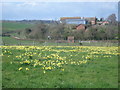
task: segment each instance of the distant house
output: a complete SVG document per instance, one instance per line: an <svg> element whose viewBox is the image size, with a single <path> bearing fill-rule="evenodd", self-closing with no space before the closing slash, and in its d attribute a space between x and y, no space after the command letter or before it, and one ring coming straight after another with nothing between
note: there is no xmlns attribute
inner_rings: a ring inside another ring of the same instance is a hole
<svg viewBox="0 0 120 90"><path fill-rule="evenodd" d="M99 25L100 25L104 22L100 21L96 23L98 24Z"/></svg>
<svg viewBox="0 0 120 90"><path fill-rule="evenodd" d="M110 23L107 21L101 21L96 23L99 25L108 25Z"/></svg>
<svg viewBox="0 0 120 90"><path fill-rule="evenodd" d="M81 19L85 19L86 20L93 25L97 24L96 23L96 17L84 17Z"/></svg>
<svg viewBox="0 0 120 90"><path fill-rule="evenodd" d="M62 17L61 19L60 17L60 21L63 23L70 24L78 24L76 25L81 24L87 24L87 21L85 19L81 19L81 17Z"/></svg>
<svg viewBox="0 0 120 90"><path fill-rule="evenodd" d="M74 36L68 36L68 43L74 43Z"/></svg>
<svg viewBox="0 0 120 90"><path fill-rule="evenodd" d="M76 26L76 29L79 30L85 30L86 28L86 26L82 24L78 24L80 25Z"/></svg>
<svg viewBox="0 0 120 90"><path fill-rule="evenodd" d="M108 25L110 23L107 21L103 21L102 25Z"/></svg>

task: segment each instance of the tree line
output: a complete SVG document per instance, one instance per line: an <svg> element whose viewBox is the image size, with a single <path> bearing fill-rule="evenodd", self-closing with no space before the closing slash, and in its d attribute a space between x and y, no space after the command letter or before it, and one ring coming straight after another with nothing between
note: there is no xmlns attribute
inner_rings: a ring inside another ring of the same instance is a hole
<svg viewBox="0 0 120 90"><path fill-rule="evenodd" d="M25 34L26 38L35 39L45 39L45 40L47 39L58 40L62 39L67 40L67 37L70 36L75 36L73 37L77 40L81 39L79 40L107 40L118 39L118 26L116 25L117 26L109 25L94 26L88 27L85 31L84 29L82 30L69 29L70 25L69 27L65 27L67 26L63 24L51 25L39 24L41 25L38 25L34 28L30 29L32 28L26 28L25 30Z"/></svg>
<svg viewBox="0 0 120 90"><path fill-rule="evenodd" d="M76 28L72 28L76 26L74 25L69 25L61 23L47 24L41 23L36 25L35 27L31 28L26 28L24 31L24 35L25 33L26 38L35 39L40 39L45 40L49 39L56 40L67 40L67 37L70 36L74 36L75 40L109 40L118 39L118 25L117 23L115 14L110 14L112 15L108 16L107 21L111 22L110 23L109 25L87 25L87 29L79 30L74 29Z"/></svg>

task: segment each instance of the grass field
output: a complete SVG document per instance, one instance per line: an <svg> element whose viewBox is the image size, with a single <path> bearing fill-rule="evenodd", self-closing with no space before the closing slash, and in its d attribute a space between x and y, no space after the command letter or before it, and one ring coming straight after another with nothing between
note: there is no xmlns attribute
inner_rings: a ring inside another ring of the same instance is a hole
<svg viewBox="0 0 120 90"><path fill-rule="evenodd" d="M3 44L4 43L7 45L33 45L33 41L29 40L17 40L11 37L2 37ZM36 41L36 43L35 41L36 45L40 45L40 43Z"/></svg>
<svg viewBox="0 0 120 90"><path fill-rule="evenodd" d="M2 58L2 87L5 88L118 88L118 55L119 55L118 51L118 47L108 47L88 46L1 46L3 54L1 54Z"/></svg>
<svg viewBox="0 0 120 90"><path fill-rule="evenodd" d="M2 32L6 32L13 31L22 30L26 28L29 28L35 25L33 24L28 24L17 22L2 22Z"/></svg>
<svg viewBox="0 0 120 90"><path fill-rule="evenodd" d="M3 43L5 43L7 45L31 45L44 46L79 46L79 43L78 42L72 43L55 43L55 40L54 42L46 41L46 43L44 42L42 42L35 40L36 41L32 40L17 40L13 38L9 37L0 37L1 38L2 38ZM83 46L118 46L118 43L103 42L89 42L91 43L87 42L83 42L83 44L82 42Z"/></svg>

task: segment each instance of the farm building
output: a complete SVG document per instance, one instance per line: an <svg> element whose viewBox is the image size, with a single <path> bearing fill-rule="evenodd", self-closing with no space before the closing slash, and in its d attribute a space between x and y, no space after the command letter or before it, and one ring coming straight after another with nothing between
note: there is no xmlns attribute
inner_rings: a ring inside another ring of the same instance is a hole
<svg viewBox="0 0 120 90"><path fill-rule="evenodd" d="M103 24L104 25L108 25L110 23L107 21L103 21L102 25Z"/></svg>
<svg viewBox="0 0 120 90"><path fill-rule="evenodd" d="M98 24L99 25L100 25L104 22L100 21L96 23Z"/></svg>
<svg viewBox="0 0 120 90"><path fill-rule="evenodd" d="M86 24L91 23L89 24L95 25L96 23L96 17L61 17L60 20L61 23L72 24Z"/></svg>
<svg viewBox="0 0 120 90"><path fill-rule="evenodd" d="M68 43L74 43L74 36L68 36Z"/></svg>
<svg viewBox="0 0 120 90"><path fill-rule="evenodd" d="M81 19L81 17L62 17L60 18L61 22L62 20L71 19Z"/></svg>
<svg viewBox="0 0 120 90"><path fill-rule="evenodd" d="M82 17L62 17L64 18L60 18L60 20L62 23L71 24L87 24L87 21L83 19L80 18Z"/></svg>
<svg viewBox="0 0 120 90"><path fill-rule="evenodd" d="M102 22L97 22L98 25L108 25L110 23L107 21L100 21Z"/></svg>
<svg viewBox="0 0 120 90"><path fill-rule="evenodd" d="M80 25L76 26L77 31L78 30L82 30L86 29L86 26L82 24L78 24Z"/></svg>
<svg viewBox="0 0 120 90"><path fill-rule="evenodd" d="M96 24L96 17L83 17L81 18L86 20L93 25Z"/></svg>

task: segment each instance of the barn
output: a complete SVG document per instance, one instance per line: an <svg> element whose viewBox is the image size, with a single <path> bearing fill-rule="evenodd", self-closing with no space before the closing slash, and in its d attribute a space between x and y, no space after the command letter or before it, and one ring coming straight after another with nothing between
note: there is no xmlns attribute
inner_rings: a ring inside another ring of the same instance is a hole
<svg viewBox="0 0 120 90"><path fill-rule="evenodd" d="M83 24L78 24L80 25L76 26L76 29L79 30L85 30L86 28L87 27Z"/></svg>

